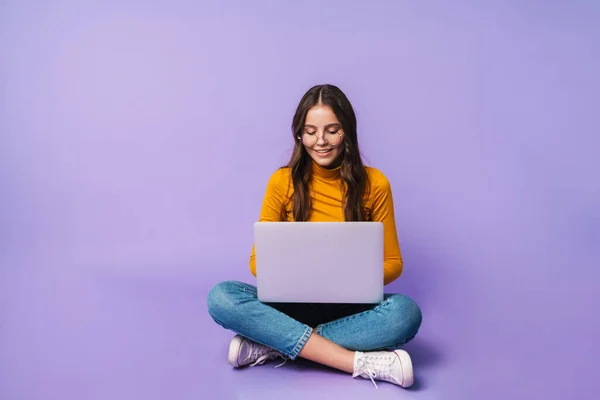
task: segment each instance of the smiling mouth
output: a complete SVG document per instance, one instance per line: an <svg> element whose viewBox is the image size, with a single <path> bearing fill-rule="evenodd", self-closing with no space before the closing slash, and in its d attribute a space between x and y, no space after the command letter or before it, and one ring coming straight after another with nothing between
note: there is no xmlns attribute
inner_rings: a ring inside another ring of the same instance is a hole
<svg viewBox="0 0 600 400"><path fill-rule="evenodd" d="M326 156L326 155L330 154L333 149L326 149L322 150L315 150L316 153L322 156Z"/></svg>

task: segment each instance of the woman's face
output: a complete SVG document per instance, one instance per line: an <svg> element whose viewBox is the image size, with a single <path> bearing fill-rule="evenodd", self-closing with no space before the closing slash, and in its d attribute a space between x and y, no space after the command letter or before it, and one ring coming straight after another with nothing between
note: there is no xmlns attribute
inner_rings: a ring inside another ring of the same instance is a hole
<svg viewBox="0 0 600 400"><path fill-rule="evenodd" d="M326 168L334 167L338 165L343 151L343 137L344 133L340 123L332 109L328 106L319 104L311 108L307 113L305 124L300 137L301 141L310 157L318 164Z"/></svg>

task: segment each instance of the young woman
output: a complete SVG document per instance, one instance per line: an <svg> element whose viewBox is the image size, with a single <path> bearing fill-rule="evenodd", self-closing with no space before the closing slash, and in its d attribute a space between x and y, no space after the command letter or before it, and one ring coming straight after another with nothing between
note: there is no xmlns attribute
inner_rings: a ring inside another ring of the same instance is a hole
<svg viewBox="0 0 600 400"><path fill-rule="evenodd" d="M236 333L229 346L229 361L234 367L253 366L278 357L293 360L300 357L367 379L386 381L405 387L412 386L414 378L411 359L407 352L398 348L413 338L419 329L422 319L420 308L412 299L400 294L386 294L383 302L373 307L353 305L301 304L269 305L258 301L256 287L236 281L225 281L214 286L208 296L208 311L216 323ZM353 107L343 92L334 85L321 85L311 88L301 99L293 119L292 129L295 146L289 164L273 173L268 183L259 221L378 221L384 224L384 285L398 279L403 269L403 263L397 237L391 188L387 179L379 170L363 165L357 139L357 124ZM250 272L256 276L254 245L250 258Z"/></svg>

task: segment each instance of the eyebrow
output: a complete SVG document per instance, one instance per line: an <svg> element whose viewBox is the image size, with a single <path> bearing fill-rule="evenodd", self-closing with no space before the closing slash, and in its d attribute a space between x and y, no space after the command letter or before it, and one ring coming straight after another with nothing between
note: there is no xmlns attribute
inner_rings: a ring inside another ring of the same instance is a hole
<svg viewBox="0 0 600 400"><path fill-rule="evenodd" d="M327 129L333 127L340 127L341 129L341 124L339 123L332 123L327 125L326 124L325 129ZM317 127L313 125L305 124L304 126L305 128L308 127L312 128L317 129Z"/></svg>

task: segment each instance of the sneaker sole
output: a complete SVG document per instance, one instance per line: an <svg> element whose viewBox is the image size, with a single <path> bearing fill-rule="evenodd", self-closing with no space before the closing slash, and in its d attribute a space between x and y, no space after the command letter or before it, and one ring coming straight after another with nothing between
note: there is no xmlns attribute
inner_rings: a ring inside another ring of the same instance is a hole
<svg viewBox="0 0 600 400"><path fill-rule="evenodd" d="M412 363L410 356L406 351L402 350L394 350L399 359L403 373L402 381L400 386L407 388L413 385L414 381L414 373Z"/></svg>
<svg viewBox="0 0 600 400"><path fill-rule="evenodd" d="M239 353L241 346L242 343L244 339L240 336L236 335L232 340L229 347L228 360L229 363L234 367L239 368L240 364L238 363Z"/></svg>

